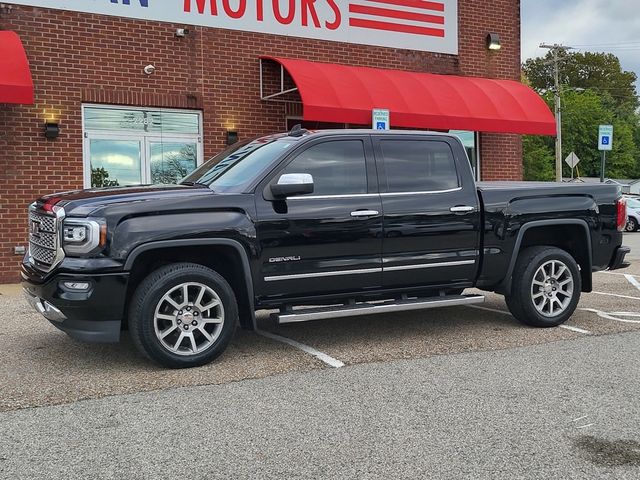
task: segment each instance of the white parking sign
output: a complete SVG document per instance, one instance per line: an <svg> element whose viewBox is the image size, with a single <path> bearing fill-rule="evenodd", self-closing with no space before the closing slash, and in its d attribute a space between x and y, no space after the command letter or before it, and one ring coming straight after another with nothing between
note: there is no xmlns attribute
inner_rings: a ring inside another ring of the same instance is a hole
<svg viewBox="0 0 640 480"><path fill-rule="evenodd" d="M599 132L598 149L601 151L611 151L613 147L613 125L599 125Z"/></svg>
<svg viewBox="0 0 640 480"><path fill-rule="evenodd" d="M372 112L372 128L378 130L390 130L390 114L389 110L383 109L374 109Z"/></svg>

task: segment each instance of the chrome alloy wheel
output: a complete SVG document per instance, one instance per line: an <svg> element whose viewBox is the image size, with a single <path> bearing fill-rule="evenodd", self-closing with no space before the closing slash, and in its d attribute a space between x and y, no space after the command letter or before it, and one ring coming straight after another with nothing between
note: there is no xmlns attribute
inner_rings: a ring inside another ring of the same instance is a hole
<svg viewBox="0 0 640 480"><path fill-rule="evenodd" d="M556 260L549 260L539 267L534 276L531 287L531 296L536 310L545 317L556 317L565 311L571 302L574 290L574 280L571 271L562 261Z"/></svg>
<svg viewBox="0 0 640 480"><path fill-rule="evenodd" d="M221 299L213 289L201 283L190 282L178 285L172 288L161 298L156 307L154 317L154 325L155 333L162 346L169 351L177 355L188 356L201 353L210 348L221 334L224 321L224 309Z"/></svg>

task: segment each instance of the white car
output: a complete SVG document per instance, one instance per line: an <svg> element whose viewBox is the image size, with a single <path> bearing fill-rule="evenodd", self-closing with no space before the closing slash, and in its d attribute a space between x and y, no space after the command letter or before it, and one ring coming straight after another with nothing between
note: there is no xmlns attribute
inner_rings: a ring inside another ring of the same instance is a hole
<svg viewBox="0 0 640 480"><path fill-rule="evenodd" d="M625 197L627 202L627 214L628 218L627 223L625 229L626 232L633 232L637 231L640 225L640 198L636 197Z"/></svg>

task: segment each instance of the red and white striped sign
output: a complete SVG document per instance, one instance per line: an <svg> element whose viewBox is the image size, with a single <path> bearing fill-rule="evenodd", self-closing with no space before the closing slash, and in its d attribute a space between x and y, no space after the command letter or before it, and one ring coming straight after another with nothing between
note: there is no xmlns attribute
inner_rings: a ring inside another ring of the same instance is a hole
<svg viewBox="0 0 640 480"><path fill-rule="evenodd" d="M362 28L379 31L399 32L416 35L421 35L444 38L446 34L445 27L445 2L414 0L354 0L349 5L349 26L357 28Z"/></svg>
<svg viewBox="0 0 640 480"><path fill-rule="evenodd" d="M125 17L228 29L369 45L452 54L458 54L458 0L90 0L10 0L6 3L119 16Z"/></svg>

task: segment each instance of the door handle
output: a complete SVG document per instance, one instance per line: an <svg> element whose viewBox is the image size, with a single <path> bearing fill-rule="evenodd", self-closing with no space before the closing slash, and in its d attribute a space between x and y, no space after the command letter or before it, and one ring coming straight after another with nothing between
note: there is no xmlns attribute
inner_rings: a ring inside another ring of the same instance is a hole
<svg viewBox="0 0 640 480"><path fill-rule="evenodd" d="M450 208L450 212L455 213L467 213L471 212L475 210L475 207L471 206L455 206Z"/></svg>
<svg viewBox="0 0 640 480"><path fill-rule="evenodd" d="M375 216L379 214L379 212L375 210L359 210L351 212L351 217L357 218L360 217L368 217Z"/></svg>

